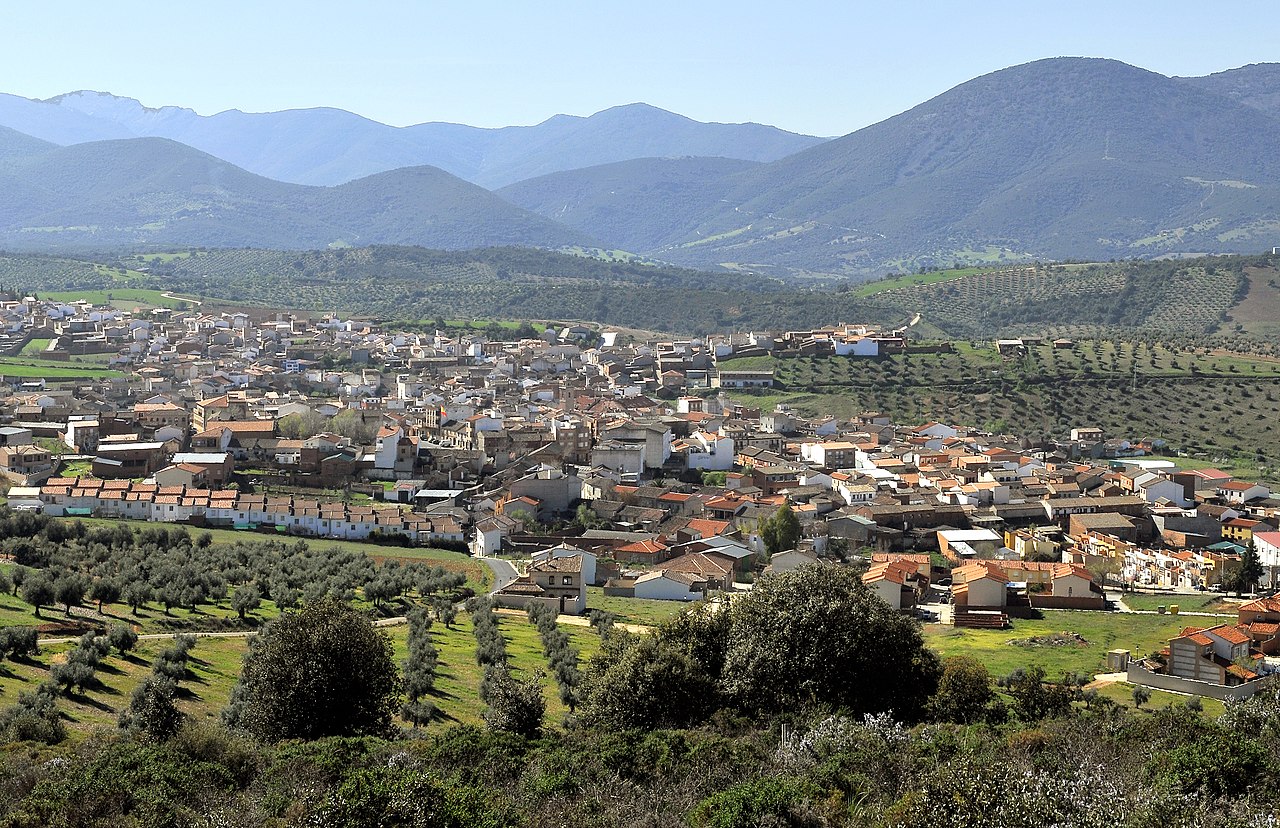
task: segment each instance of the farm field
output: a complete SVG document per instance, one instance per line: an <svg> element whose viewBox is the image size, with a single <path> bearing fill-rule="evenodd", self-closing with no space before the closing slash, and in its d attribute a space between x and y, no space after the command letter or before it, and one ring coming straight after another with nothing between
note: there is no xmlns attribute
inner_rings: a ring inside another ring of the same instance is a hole
<svg viewBox="0 0 1280 828"><path fill-rule="evenodd" d="M114 728L120 710L128 705L130 694L150 670L150 664L170 642L166 640L143 640L134 652L123 658L112 652L97 673L98 685L83 695L61 696L59 702L72 740L82 739L98 728ZM482 672L474 658L475 641L469 616L461 612L452 630L436 623L430 631L439 655L434 701L445 723L481 724L484 706L478 695ZM181 684L180 708L195 718L217 718L227 703L248 646L246 637L199 638L189 661L191 676ZM523 617L502 615L499 624L506 641L512 673L520 678L536 677L543 686L547 704L547 725L559 725L567 711L560 700L554 679L549 674L536 628ZM5 705L49 678L49 668L75 645L66 643L41 645L41 654L24 662L5 661L0 667L0 699ZM599 637L590 629L565 625L573 646L579 650L581 664L599 649ZM407 626L386 627L398 665L406 656Z"/></svg>
<svg viewBox="0 0 1280 828"><path fill-rule="evenodd" d="M926 644L941 656L970 655L984 663L994 677L1006 675L1019 667L1041 666L1049 679L1058 679L1067 671L1091 676L1105 669L1105 653L1112 649L1126 649L1138 658L1160 649L1188 623L1176 616L1144 615L1081 611L1045 611L1043 619L1012 619L1012 628L1005 630L958 629L930 623L924 627ZM1086 643L1031 646L1020 646L1012 642L1063 632L1079 634Z"/></svg>
<svg viewBox="0 0 1280 828"><path fill-rule="evenodd" d="M1135 709L1132 693L1135 686L1124 682L1105 684L1097 689L1099 695L1110 699L1123 707ZM1188 700L1185 696L1150 688L1150 699L1139 709L1152 712L1171 706L1185 705ZM1205 718L1216 719L1226 711L1223 702L1206 697L1199 698L1202 709L1202 714Z"/></svg>
<svg viewBox="0 0 1280 828"><path fill-rule="evenodd" d="M1043 264L982 269L974 272L943 271L876 282L860 289L863 297L879 306L919 314L953 336L1007 336L1021 334L1087 336L1096 337L1122 329L1166 337L1198 337L1223 332L1223 323L1235 307L1244 300L1255 277L1246 277L1241 268L1203 260L1183 263L1170 262L1067 264Z"/></svg>
<svg viewBox="0 0 1280 828"><path fill-rule="evenodd" d="M1273 266L1263 267L1244 267L1244 273L1249 282L1248 292L1240 303L1229 310L1225 327L1228 336L1237 332L1275 342L1280 336L1280 270Z"/></svg>
<svg viewBox="0 0 1280 828"><path fill-rule="evenodd" d="M23 357L36 358L46 349L52 340L48 338L33 338L21 349L18 355Z"/></svg>
<svg viewBox="0 0 1280 828"><path fill-rule="evenodd" d="M929 285L971 277L983 273L987 269L976 267L967 267L933 271L917 274L907 274L866 283L857 287L853 292L856 297L867 297L890 291ZM1020 271L1025 268L1020 267L1011 269Z"/></svg>
<svg viewBox="0 0 1280 828"><path fill-rule="evenodd" d="M108 289L41 292L39 297L69 302L83 300L96 304L109 304L123 310L130 310L136 307L154 307L177 308L190 304L181 300L165 297L162 290L137 288L106 288Z"/></svg>
<svg viewBox="0 0 1280 828"><path fill-rule="evenodd" d="M184 526L192 536L208 530L215 545L276 539L303 541L316 548L359 552L377 561L390 560L421 562L432 566L439 565L450 571L461 572L467 576L467 585L479 592L486 590L492 579L491 572L485 564L463 553L426 547L403 547L319 538L307 538L280 534L212 528L206 529L190 526ZM151 526L149 522L106 518L67 518L83 522L89 526L112 526L121 523L137 528Z"/></svg>

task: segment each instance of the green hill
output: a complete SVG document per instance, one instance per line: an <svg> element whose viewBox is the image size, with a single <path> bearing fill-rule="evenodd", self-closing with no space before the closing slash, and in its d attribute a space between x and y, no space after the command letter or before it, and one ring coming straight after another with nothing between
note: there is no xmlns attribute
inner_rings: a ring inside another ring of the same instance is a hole
<svg viewBox="0 0 1280 828"><path fill-rule="evenodd" d="M1274 355L1280 299L1280 273L1275 256L1011 266L934 272L819 290L747 273L701 271L514 247L452 251L390 246L316 251L196 250L170 255L128 255L94 263L66 257L0 254L0 284L29 290L166 289L184 295L274 307L331 310L397 320L468 319L575 319L619 326L691 334L750 329L787 329L855 321L895 327L917 318L912 337L986 340L1003 336L1042 335L1100 338L1134 337Z"/></svg>
<svg viewBox="0 0 1280 828"><path fill-rule="evenodd" d="M1178 78L1184 83L1203 90L1219 94L1273 116L1280 116L1280 63L1258 63L1200 77Z"/></svg>
<svg viewBox="0 0 1280 828"><path fill-rule="evenodd" d="M32 139L0 157L0 245L10 249L41 250L192 246L304 248L381 243L416 244L446 249L493 245L556 246L593 243L591 238L515 207L483 189L432 167L415 167L384 173L331 188L287 184L260 177L192 148L166 139L147 138L86 143L52 149Z"/></svg>
<svg viewBox="0 0 1280 828"><path fill-rule="evenodd" d="M498 190L498 194L512 203L630 250L653 250L665 248L683 236L689 226L711 211L719 209L726 177L758 166L751 162L720 158L693 157L674 159L645 158L548 175L526 180Z"/></svg>
<svg viewBox="0 0 1280 828"><path fill-rule="evenodd" d="M677 182L663 181L652 168L636 167L644 177L622 192L651 192L653 197L610 202L611 177L593 169L563 174L526 202L547 215L569 203L625 205L626 215L608 214L597 226L633 225L628 237L674 241L636 252L690 266L731 264L781 276L820 273L862 277L904 267L1054 258L1100 259L1205 252L1251 252L1271 247L1280 228L1280 120L1213 87L1171 78L1111 60L1060 57L1006 69L972 80L893 118L775 162L715 177L693 168ZM677 200L671 213L681 215L685 189L704 188L713 196L713 210L673 234L658 184L667 184Z"/></svg>

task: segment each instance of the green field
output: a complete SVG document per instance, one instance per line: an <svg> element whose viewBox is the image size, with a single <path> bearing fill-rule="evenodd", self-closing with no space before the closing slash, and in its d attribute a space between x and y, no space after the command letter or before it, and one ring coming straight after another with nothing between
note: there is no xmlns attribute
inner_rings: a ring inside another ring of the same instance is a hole
<svg viewBox="0 0 1280 828"><path fill-rule="evenodd" d="M1234 618L1237 614L1240 601L1233 602L1224 599L1222 595L1211 593L1185 594L1148 594L1130 593L1123 596L1124 604L1134 611L1156 611L1159 606L1169 607L1173 605L1178 606L1180 612L1212 613L1226 615ZM1208 626L1219 622L1212 619L1191 618L1185 624Z"/></svg>
<svg viewBox="0 0 1280 828"><path fill-rule="evenodd" d="M22 378L57 380L90 379L107 379L123 377L125 374L117 370L91 366L78 365L72 362L32 359L17 357L0 357L0 376Z"/></svg>
<svg viewBox="0 0 1280 828"><path fill-rule="evenodd" d="M1071 350L1046 344L1031 348L1025 356L1002 356L990 345L952 341L953 352L902 354L873 358L808 356L789 358L766 356L721 361L720 368L773 368L777 387L761 392L731 391L730 396L745 405L769 410L783 403L808 416L827 414L845 418L876 409L903 423L942 419L1036 440L1045 437L1066 438L1072 426L1097 425L1109 437L1167 440L1167 453L1181 452L1188 461L1224 466L1244 478L1280 482L1280 453L1275 450L1280 422L1280 361L1264 357L1176 347L1146 341L1079 340Z"/></svg>
<svg viewBox="0 0 1280 828"><path fill-rule="evenodd" d="M859 297L867 297L886 291L932 284L970 277L982 272L983 268L973 267L941 270L918 274L906 274L867 283L858 287L853 293Z"/></svg>
<svg viewBox="0 0 1280 828"><path fill-rule="evenodd" d="M19 353L20 356L29 357L38 357L48 346L52 340L48 338L33 338L23 347Z"/></svg>
<svg viewBox="0 0 1280 828"><path fill-rule="evenodd" d="M96 305L109 304L122 309L131 309L136 306L151 307L180 308L191 304L178 299L174 299L163 296L164 291L160 290L136 288L106 288L108 289L78 290L40 292L40 298L71 302L83 300ZM144 274L137 274L140 278Z"/></svg>
<svg viewBox="0 0 1280 828"><path fill-rule="evenodd" d="M1145 615L1082 611L1046 611L1042 619L1011 619L1012 628L1004 630L959 629L941 625L925 625L925 643L942 656L969 655L983 662L994 677L1004 676L1020 667L1041 666L1050 679L1057 679L1065 672L1074 672L1091 676L1105 670L1105 653L1112 649L1128 649L1134 657L1144 657L1164 647L1188 622L1175 616ZM1017 646L1009 642L1048 635L1060 632L1078 633L1087 643L1083 645Z"/></svg>
<svg viewBox="0 0 1280 828"><path fill-rule="evenodd" d="M589 608L603 610L614 614L616 622L646 626L656 626L675 615L689 605L685 602L636 598L605 596L601 587L588 587L587 603Z"/></svg>

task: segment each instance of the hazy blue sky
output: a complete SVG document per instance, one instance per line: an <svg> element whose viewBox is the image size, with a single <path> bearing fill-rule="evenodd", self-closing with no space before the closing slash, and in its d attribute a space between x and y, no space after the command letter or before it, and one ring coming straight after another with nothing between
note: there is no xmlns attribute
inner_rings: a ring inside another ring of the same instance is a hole
<svg viewBox="0 0 1280 828"><path fill-rule="evenodd" d="M446 2L132 2L64 2L5 4L0 90L36 98L87 87L134 97L149 105L185 104L204 114L232 108L254 111L329 105L399 125L440 119L486 126L535 123L557 113L588 114L611 105L643 101L702 120L764 122L811 134L840 135L897 113L979 74L1044 57L1070 55L1112 57L1166 74L1199 75L1249 63L1280 60L1280 17L1273 2L1092 1L948 2L668 2L641 0L588 2L477 0Z"/></svg>

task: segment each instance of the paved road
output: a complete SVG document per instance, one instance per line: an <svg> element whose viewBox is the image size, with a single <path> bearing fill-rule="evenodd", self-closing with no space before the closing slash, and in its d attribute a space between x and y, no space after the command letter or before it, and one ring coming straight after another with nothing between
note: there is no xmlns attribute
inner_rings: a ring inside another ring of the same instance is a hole
<svg viewBox="0 0 1280 828"><path fill-rule="evenodd" d="M490 568L494 575L494 584L490 594L498 591L518 578L518 572L510 561L499 558L481 557L480 559Z"/></svg>

